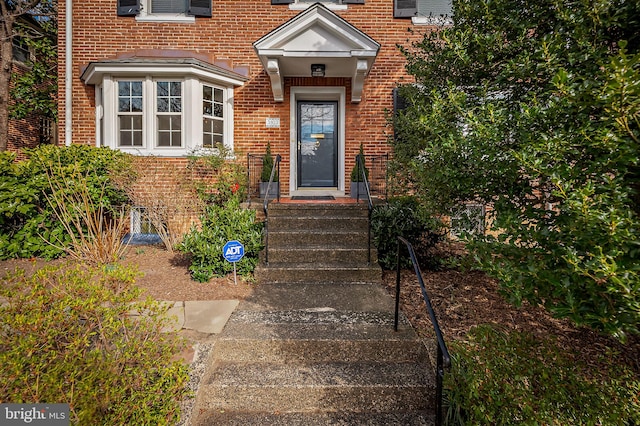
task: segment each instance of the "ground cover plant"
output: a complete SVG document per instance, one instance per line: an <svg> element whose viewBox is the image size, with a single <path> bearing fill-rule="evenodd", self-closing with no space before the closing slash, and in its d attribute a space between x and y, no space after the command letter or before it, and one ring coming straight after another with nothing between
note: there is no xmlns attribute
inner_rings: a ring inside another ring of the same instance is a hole
<svg viewBox="0 0 640 426"><path fill-rule="evenodd" d="M3 277L0 293L3 303L0 307L0 402L53 402L70 404L71 424L86 425L142 424L174 425L180 418L180 403L187 395L188 367L174 358L184 343L174 334L161 332L169 320L163 314L167 308L149 299L139 300L141 290L133 284L137 274L135 268L116 266L93 268L63 263L55 267L42 268L29 277L23 271L12 272Z"/></svg>

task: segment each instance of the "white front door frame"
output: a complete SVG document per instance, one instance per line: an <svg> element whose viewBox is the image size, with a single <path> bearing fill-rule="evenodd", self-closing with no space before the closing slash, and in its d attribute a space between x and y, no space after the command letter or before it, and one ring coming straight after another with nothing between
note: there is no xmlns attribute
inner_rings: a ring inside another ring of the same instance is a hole
<svg viewBox="0 0 640 426"><path fill-rule="evenodd" d="M290 196L303 195L331 195L340 197L345 195L345 125L346 91L345 87L341 86L292 86L290 92L290 189ZM297 177L298 163L297 149L298 142L297 125L297 101L338 101L338 107L338 184L337 188L304 188L298 189L298 181Z"/></svg>

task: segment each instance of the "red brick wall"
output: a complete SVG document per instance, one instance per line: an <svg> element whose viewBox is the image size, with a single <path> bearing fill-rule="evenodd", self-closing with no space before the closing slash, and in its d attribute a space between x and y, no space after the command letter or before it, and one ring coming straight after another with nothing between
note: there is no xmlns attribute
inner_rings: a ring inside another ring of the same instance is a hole
<svg viewBox="0 0 640 426"><path fill-rule="evenodd" d="M40 133L39 124L39 117L34 114L30 114L29 116L23 119L10 119L9 122L7 146L7 150L16 153L18 159L25 158L25 156L21 149L28 148L32 148L38 146ZM25 69L14 63L13 68L13 74L19 74ZM11 100L12 104L15 101Z"/></svg>
<svg viewBox="0 0 640 426"><path fill-rule="evenodd" d="M119 53L143 49L181 49L212 55L217 59L227 59L235 66L249 66L249 79L244 86L235 90L234 142L236 150L243 154L250 152L263 152L267 141L271 141L273 153L287 154L289 150L289 89L291 85L338 85L347 87L346 126L346 183L361 141L367 154L384 153L390 151L386 141L387 128L384 111L392 109L392 90L396 83L410 80L404 70L404 61L396 46L398 43L406 45L412 36L407 29L412 26L410 19L393 19L393 0L367 0L365 5L349 5L348 10L336 12L343 18L381 44L377 59L365 81L361 102L357 104L350 103L350 79L308 78L285 79L285 102L274 103L269 79L252 46L254 42L300 12L289 10L288 5L271 5L269 0L213 0L213 18L196 18L196 24L137 22L134 17L117 17L115 0L86 0L73 2L73 37L74 51L73 74L73 142L93 144L95 139L94 87L84 85L79 78L81 67L92 61L114 57ZM64 69L65 65L64 37L60 37L59 58L60 140L64 139L65 93ZM65 35L65 3L60 1L59 35ZM276 129L265 129L266 117L280 117L281 127ZM289 158L285 157L282 167L285 172L289 167ZM419 33L423 28L414 28Z"/></svg>

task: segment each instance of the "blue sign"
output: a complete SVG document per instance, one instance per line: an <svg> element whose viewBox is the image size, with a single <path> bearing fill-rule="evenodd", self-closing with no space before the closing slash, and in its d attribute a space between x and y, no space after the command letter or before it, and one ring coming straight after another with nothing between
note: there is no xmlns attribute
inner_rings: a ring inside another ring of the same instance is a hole
<svg viewBox="0 0 640 426"><path fill-rule="evenodd" d="M235 263L242 259L244 255L244 247L239 241L233 240L226 243L223 248L223 257L229 262Z"/></svg>

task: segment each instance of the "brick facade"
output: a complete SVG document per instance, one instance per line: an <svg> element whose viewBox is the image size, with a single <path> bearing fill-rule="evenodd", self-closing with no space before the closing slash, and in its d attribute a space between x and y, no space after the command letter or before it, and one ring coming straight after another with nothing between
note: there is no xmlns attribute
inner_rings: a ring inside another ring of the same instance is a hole
<svg viewBox="0 0 640 426"><path fill-rule="evenodd" d="M247 67L249 71L246 83L234 90L234 149L245 159L247 153L262 153L269 141L273 153L283 154L282 175L288 176L290 164L290 105L289 94L292 86L340 86L346 88L345 135L344 166L348 191L349 175L361 142L367 154L387 153L390 149L386 139L389 132L384 111L392 109L392 90L397 83L412 81L404 69L404 59L397 48L397 44L407 45L410 38L416 38L426 27L413 28L417 34L412 35L408 30L412 25L410 20L393 18L393 0L366 0L365 4L349 4L346 10L336 10L335 13L381 45L377 58L364 83L361 103L350 103L351 82L349 78L284 78L284 102L274 102L270 81L252 45L256 41L300 13L286 5L272 5L270 0L213 0L212 18L197 17L193 23L141 22L132 17L116 16L116 0L86 0L73 2L73 86L72 125L73 143L95 144L96 120L94 86L84 84L80 79L81 69L92 61L98 61L139 50L184 50L215 57L215 61L227 61L234 67ZM64 140L65 95L65 48L64 44L65 24L65 2L59 2L60 23L59 32L59 133ZM268 118L280 118L280 128L267 128L264 121ZM283 194L289 192L288 181L281 178Z"/></svg>
<svg viewBox="0 0 640 426"><path fill-rule="evenodd" d="M16 153L17 159L21 159L25 157L23 149L37 147L41 142L41 117L35 114L31 114L23 119L9 119L7 146L8 151ZM14 75L20 75L24 70L24 66L14 62L12 73Z"/></svg>

